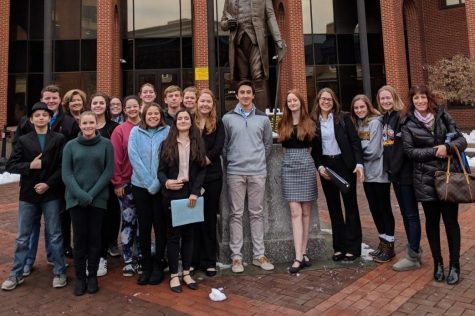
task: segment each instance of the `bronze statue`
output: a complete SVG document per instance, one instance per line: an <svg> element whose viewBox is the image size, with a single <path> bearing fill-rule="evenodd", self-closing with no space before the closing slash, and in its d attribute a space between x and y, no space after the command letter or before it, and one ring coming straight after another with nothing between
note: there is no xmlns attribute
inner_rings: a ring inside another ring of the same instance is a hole
<svg viewBox="0 0 475 316"><path fill-rule="evenodd" d="M267 35L271 35L276 45L279 63L285 54L286 48L285 42L282 39L275 16L272 0L225 0L223 15L221 19L221 29L230 32L229 41L229 62L232 80L238 81L246 79L252 80L256 88L255 97L256 106L263 111L269 106L267 90L267 81L269 77L269 61L267 39Z"/></svg>

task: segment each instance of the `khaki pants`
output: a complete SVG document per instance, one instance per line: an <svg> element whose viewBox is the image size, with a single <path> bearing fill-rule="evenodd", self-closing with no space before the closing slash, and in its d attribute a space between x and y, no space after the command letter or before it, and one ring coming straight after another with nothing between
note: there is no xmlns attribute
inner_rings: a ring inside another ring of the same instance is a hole
<svg viewBox="0 0 475 316"><path fill-rule="evenodd" d="M243 244L243 235L242 218L244 211L244 205L246 192L248 196L248 207L250 219L251 236L253 245L253 258L259 258L265 254L264 237L264 221L263 210L265 191L266 175L247 176L227 174L227 180L230 208L230 246L232 259L242 259L241 249Z"/></svg>

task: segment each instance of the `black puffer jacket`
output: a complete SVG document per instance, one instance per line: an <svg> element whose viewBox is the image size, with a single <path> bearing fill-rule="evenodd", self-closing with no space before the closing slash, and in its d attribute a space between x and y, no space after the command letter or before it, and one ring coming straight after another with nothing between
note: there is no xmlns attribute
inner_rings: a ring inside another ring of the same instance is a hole
<svg viewBox="0 0 475 316"><path fill-rule="evenodd" d="M440 107L435 117L435 124L433 133L429 130L415 117L413 112L409 112L406 124L402 126L404 152L414 162L413 179L413 183L415 190L416 200L422 202L438 200L438 197L434 187L434 175L436 170L445 170L447 166L447 159L437 158L435 154L436 150L432 147L445 143L446 134L450 132L457 132L459 136L455 139L447 144L449 156L454 153L454 145L462 152L467 146L466 140L457 128L454 121L451 116Z"/></svg>

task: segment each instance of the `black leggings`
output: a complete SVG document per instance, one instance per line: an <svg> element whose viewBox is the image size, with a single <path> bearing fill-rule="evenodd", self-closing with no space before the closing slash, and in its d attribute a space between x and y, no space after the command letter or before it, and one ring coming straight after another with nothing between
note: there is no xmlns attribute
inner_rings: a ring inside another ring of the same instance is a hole
<svg viewBox="0 0 475 316"><path fill-rule="evenodd" d="M118 233L119 233L121 216L121 212L117 196L115 194L113 185L109 183L109 197L107 205L107 209L104 216L102 228L102 232L101 257L105 259L107 258L107 252L109 247L113 245L117 245Z"/></svg>
<svg viewBox="0 0 475 316"><path fill-rule="evenodd" d="M440 242L440 220L441 214L443 219L448 243L450 259L450 263L459 263L461 238L460 229L458 221L458 204L450 203L437 200L438 201L422 202L422 204L426 219L426 232L433 258L435 262L442 262L442 258Z"/></svg>
<svg viewBox="0 0 475 316"><path fill-rule="evenodd" d="M395 220L392 211L390 199L390 183L364 182L363 185L365 194L367 198L369 207L371 213L379 234L381 235L384 234L388 236L394 236L395 228Z"/></svg>

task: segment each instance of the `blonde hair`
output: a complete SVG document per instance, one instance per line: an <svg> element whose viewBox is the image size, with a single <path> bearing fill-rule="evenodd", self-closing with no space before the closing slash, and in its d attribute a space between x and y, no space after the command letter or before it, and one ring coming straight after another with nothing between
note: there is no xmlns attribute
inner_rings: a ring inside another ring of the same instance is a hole
<svg viewBox="0 0 475 316"><path fill-rule="evenodd" d="M394 107L393 105L393 110L395 111L399 111L403 110L405 106L402 100L399 96L396 91L393 87L389 85L384 85L386 86L383 86L378 90L377 97L378 110L382 113L383 113L387 112L382 108L380 101L380 93L384 91L386 91L390 93L393 99Z"/></svg>
<svg viewBox="0 0 475 316"><path fill-rule="evenodd" d="M197 105L199 99L201 95L206 94L210 95L212 99L213 103L213 106L211 111L207 119L206 120L205 127L207 131L207 134L210 134L216 130L217 120L217 111L216 113L217 102L213 92L209 89L204 88L200 90L197 95ZM199 123L200 125L200 115L198 110L195 110L195 124L198 128L199 129L200 128Z"/></svg>
<svg viewBox="0 0 475 316"><path fill-rule="evenodd" d="M79 95L82 100L83 104L83 108L82 111L88 110L87 109L87 97L85 92L79 89L73 89L66 92L62 100L62 104L63 110L66 113L70 114L69 104L72 100L75 95Z"/></svg>
<svg viewBox="0 0 475 316"><path fill-rule="evenodd" d="M380 116L382 114L377 110L375 109L370 100L366 95L360 94L354 97L351 103L351 119L355 126L359 118L356 115L354 111L354 104L358 101L360 100L364 102L367 108L368 113L366 117L363 120L363 124L365 127L368 123L369 118L376 116Z"/></svg>

